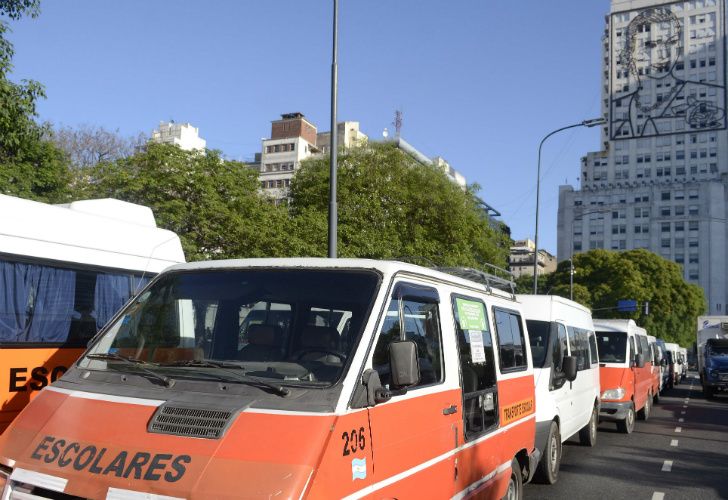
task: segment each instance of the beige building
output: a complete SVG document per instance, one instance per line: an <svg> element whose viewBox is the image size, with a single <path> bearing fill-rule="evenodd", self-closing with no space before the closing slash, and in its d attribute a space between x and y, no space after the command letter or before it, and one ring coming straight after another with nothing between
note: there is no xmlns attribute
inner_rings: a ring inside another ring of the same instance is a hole
<svg viewBox="0 0 728 500"><path fill-rule="evenodd" d="M359 122L353 121L338 122L337 129L337 143L339 148L348 149L352 147L361 146L365 145L368 141L368 136L360 131L360 127ZM322 154L328 154L330 150L330 131L317 133L317 140L316 145Z"/></svg>
<svg viewBox="0 0 728 500"><path fill-rule="evenodd" d="M533 269L535 244L531 239L513 241L515 242L510 248L509 265L509 269L513 275L517 278L524 275L533 276ZM541 249L538 253L538 275L547 274L555 271L557 266L556 257L545 250Z"/></svg>

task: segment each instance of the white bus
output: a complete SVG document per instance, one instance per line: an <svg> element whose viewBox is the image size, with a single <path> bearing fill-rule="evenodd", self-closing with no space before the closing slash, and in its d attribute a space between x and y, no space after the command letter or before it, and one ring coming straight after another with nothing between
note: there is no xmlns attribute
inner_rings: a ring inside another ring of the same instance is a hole
<svg viewBox="0 0 728 500"><path fill-rule="evenodd" d="M2 401L0 412L0 434L38 391L59 377L84 350L88 341L152 277L170 265L185 261L180 241L175 233L157 227L152 211L147 207L112 199L78 201L65 205L50 205L0 194L0 397Z"/></svg>

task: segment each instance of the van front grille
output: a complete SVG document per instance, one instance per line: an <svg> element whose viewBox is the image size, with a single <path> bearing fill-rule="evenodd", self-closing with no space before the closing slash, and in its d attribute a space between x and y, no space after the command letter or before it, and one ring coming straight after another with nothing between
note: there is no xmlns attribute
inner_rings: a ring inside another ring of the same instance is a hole
<svg viewBox="0 0 728 500"><path fill-rule="evenodd" d="M163 405L158 409L149 425L149 432L210 439L218 439L223 435L228 423L233 415L233 411L204 409L167 405Z"/></svg>

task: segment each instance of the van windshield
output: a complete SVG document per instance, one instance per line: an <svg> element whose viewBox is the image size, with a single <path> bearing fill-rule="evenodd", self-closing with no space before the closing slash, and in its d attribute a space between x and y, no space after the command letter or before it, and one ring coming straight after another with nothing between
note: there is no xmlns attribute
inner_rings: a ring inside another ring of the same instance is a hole
<svg viewBox="0 0 728 500"><path fill-rule="evenodd" d="M175 378L221 379L226 371L285 384L300 385L331 385L340 378L355 350L380 282L379 275L372 271L309 269L284 270L276 269L221 270L171 273L162 277L128 306L90 350L89 354L113 355L82 360L81 366L91 369L115 368L112 356L129 358L151 370L158 371Z"/></svg>
<svg viewBox="0 0 728 500"><path fill-rule="evenodd" d="M627 335L625 332L609 332L597 331L596 335L599 358L600 362L607 363L623 363L626 361Z"/></svg>
<svg viewBox="0 0 728 500"><path fill-rule="evenodd" d="M708 349L709 355L713 356L728 357L728 345L721 345L709 344Z"/></svg>

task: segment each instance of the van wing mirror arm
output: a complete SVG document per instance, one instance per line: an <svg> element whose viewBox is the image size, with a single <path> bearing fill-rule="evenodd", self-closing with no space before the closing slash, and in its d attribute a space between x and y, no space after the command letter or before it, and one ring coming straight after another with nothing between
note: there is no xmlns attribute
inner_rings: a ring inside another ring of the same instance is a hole
<svg viewBox="0 0 728 500"><path fill-rule="evenodd" d="M362 382L366 389L367 398L367 406L375 406L376 404L388 401L392 396L391 392L384 387L382 385L377 371L373 369L366 369L362 375Z"/></svg>

